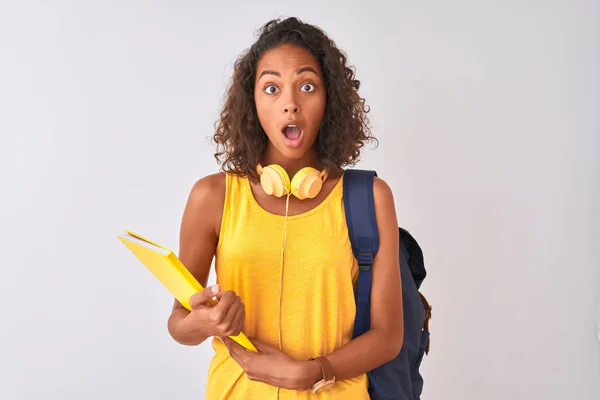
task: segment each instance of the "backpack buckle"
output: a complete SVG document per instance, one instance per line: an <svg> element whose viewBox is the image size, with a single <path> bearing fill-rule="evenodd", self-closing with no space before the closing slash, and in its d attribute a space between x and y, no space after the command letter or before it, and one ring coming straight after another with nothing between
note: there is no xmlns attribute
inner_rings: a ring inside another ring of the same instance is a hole
<svg viewBox="0 0 600 400"><path fill-rule="evenodd" d="M368 271L372 268L374 258L372 253L359 253L358 257L357 259L360 270L367 272Z"/></svg>

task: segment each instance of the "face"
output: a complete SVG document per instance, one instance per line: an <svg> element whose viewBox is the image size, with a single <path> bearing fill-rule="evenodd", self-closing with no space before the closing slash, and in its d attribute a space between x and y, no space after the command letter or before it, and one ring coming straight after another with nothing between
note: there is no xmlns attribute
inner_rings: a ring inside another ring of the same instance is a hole
<svg viewBox="0 0 600 400"><path fill-rule="evenodd" d="M307 50L293 45L282 45L264 53L258 63L254 90L255 102L260 122L269 139L269 151L277 153L277 156L292 160L300 159L310 154L324 117L326 102L326 91L322 74L317 58Z"/></svg>

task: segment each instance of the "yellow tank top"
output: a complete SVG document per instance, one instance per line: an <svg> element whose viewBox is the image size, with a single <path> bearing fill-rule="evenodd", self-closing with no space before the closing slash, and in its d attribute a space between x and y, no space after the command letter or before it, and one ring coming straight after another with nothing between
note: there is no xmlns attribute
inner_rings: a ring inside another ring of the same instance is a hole
<svg viewBox="0 0 600 400"><path fill-rule="evenodd" d="M343 177L322 203L308 212L288 217L284 256L281 301L281 347L285 353L298 360L307 360L312 357L331 353L351 341L355 314L354 289L358 275L358 266L352 252L345 220L342 192ZM242 299L247 313L243 330L246 335L277 347L279 346L279 296L281 273L281 250L284 216L275 215L262 208L254 198L248 179L226 174L226 191L222 222L215 262L217 278L222 290L234 290ZM369 400L366 374L336 383L332 389L317 395L308 390L303 392L281 389L259 382L249 380L241 368L230 356L227 349L219 339L213 338L212 343L215 354L210 363L205 398L209 400L279 399L283 400L320 399Z"/></svg>

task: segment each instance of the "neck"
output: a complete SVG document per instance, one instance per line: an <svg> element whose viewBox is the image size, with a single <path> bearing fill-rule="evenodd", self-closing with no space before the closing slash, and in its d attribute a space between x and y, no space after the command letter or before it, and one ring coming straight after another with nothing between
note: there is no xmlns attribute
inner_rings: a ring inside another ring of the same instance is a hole
<svg viewBox="0 0 600 400"><path fill-rule="evenodd" d="M266 166L272 164L277 164L281 166L291 178L300 170L305 167L312 167L318 169L319 168L314 149L308 152L300 158L296 159L291 159L287 158L270 146L268 146L261 160L261 165Z"/></svg>

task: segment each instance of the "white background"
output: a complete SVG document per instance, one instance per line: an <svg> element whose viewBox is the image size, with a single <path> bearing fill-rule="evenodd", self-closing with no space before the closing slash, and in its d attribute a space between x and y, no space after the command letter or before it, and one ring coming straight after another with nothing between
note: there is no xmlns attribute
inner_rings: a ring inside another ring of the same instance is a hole
<svg viewBox="0 0 600 400"><path fill-rule="evenodd" d="M179 346L168 335L166 325L172 302L169 295L116 238L126 227L177 250L180 218L190 187L200 177L218 170L209 141L236 56L253 42L255 29L273 17L295 15L324 28L355 64L380 147L366 150L360 168L374 168L394 188L400 224L414 234L424 249L429 275L422 289L434 307L431 354L423 363L424 400L600 399L600 345L597 340L600 311L599 61L600 13L598 2L566 0L540 1L436 1L420 2L396 1L302 1L283 7L282 2L106 1L0 1L0 301L0 398L4 400L71 399L133 399L202 398L211 349L207 343L195 348Z"/></svg>

